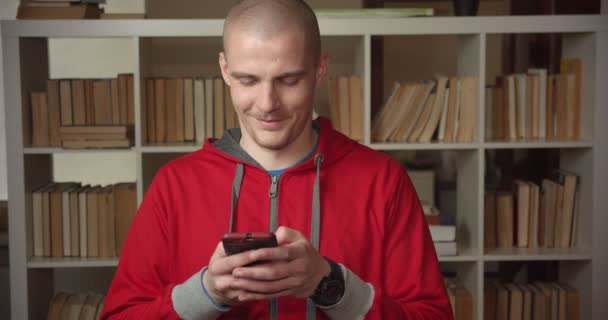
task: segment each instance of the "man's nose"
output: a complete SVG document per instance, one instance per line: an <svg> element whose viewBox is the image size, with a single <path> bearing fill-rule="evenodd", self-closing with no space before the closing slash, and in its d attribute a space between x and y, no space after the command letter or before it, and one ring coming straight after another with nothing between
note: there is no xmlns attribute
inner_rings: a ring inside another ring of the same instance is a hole
<svg viewBox="0 0 608 320"><path fill-rule="evenodd" d="M273 83L264 83L261 87L261 91L258 96L258 108L262 111L268 113L272 111L277 108L278 104L278 99L276 89Z"/></svg>

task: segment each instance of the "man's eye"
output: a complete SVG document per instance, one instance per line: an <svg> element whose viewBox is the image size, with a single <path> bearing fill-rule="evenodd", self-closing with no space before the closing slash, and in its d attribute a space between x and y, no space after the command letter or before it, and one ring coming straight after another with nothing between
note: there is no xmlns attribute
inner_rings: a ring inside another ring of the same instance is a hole
<svg viewBox="0 0 608 320"><path fill-rule="evenodd" d="M250 78L240 78L239 80L242 85L246 86L250 86L254 84L255 84L255 80Z"/></svg>
<svg viewBox="0 0 608 320"><path fill-rule="evenodd" d="M282 78L281 81L284 84L290 86L296 85L299 81L300 80L296 77L285 77L287 78Z"/></svg>

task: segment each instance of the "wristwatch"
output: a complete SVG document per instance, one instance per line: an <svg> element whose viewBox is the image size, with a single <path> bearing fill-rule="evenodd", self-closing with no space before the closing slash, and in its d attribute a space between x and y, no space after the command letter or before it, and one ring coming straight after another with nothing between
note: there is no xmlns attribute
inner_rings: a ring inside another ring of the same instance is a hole
<svg viewBox="0 0 608 320"><path fill-rule="evenodd" d="M345 291L345 283L341 268L339 265L326 257L322 257L329 263L331 269L330 274L322 279L310 299L317 305L323 307L328 307L337 304L342 298Z"/></svg>

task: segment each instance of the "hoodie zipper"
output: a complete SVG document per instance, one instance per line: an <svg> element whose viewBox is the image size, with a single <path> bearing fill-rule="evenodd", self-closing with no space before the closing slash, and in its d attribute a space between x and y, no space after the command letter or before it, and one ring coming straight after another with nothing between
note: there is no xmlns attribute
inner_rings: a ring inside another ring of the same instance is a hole
<svg viewBox="0 0 608 320"><path fill-rule="evenodd" d="M277 228L278 214L278 185L280 174L275 176L271 176L271 184L269 192L270 204L270 232L275 232ZM278 317L278 302L276 298L270 300L270 320L276 320Z"/></svg>
<svg viewBox="0 0 608 320"><path fill-rule="evenodd" d="M275 232L277 228L278 214L278 184L280 175L276 175L271 177L271 184L269 192L270 202L270 232Z"/></svg>

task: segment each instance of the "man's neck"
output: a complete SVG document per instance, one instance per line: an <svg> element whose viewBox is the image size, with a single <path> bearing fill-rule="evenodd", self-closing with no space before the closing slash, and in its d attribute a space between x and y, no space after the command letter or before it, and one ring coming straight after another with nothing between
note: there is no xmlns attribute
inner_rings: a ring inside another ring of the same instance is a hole
<svg viewBox="0 0 608 320"><path fill-rule="evenodd" d="M317 132L310 126L293 142L283 149L279 150L274 150L261 147L246 137L242 135L240 142L241 147L266 170L278 170L290 167L302 160L312 149L315 146L317 137Z"/></svg>

